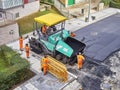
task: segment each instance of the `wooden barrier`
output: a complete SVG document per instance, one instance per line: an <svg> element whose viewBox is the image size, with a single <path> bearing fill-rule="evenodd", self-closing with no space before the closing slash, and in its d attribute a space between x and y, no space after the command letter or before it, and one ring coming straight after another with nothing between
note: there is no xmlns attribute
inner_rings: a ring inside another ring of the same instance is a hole
<svg viewBox="0 0 120 90"><path fill-rule="evenodd" d="M49 61L48 64L48 72L49 72L59 79L61 81L66 82L68 79L68 75L66 66L57 60L50 56L47 56ZM41 61L41 65L42 67L42 59ZM41 69L42 69L43 68L41 68Z"/></svg>

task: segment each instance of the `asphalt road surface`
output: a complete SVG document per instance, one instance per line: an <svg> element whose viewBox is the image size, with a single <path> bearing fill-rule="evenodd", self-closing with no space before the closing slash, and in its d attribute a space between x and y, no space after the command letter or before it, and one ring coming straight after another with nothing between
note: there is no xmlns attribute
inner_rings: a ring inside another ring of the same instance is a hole
<svg viewBox="0 0 120 90"><path fill-rule="evenodd" d="M100 61L104 61L110 54L119 49L120 49L120 13L118 14L116 14L106 18L102 20L87 26L83 28L76 31L75 30L76 35L76 39L80 40L84 39L84 41L82 41L86 44L85 55L85 56L89 57L91 60Z"/></svg>

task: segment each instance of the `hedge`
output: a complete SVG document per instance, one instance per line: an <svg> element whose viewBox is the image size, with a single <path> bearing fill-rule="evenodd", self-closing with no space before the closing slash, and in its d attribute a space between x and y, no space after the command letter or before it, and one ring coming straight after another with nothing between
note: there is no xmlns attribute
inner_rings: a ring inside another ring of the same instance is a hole
<svg viewBox="0 0 120 90"><path fill-rule="evenodd" d="M111 0L110 5L110 7L117 8L119 8L120 10L120 3L116 2L115 2L112 0Z"/></svg>
<svg viewBox="0 0 120 90"><path fill-rule="evenodd" d="M9 62L6 68L0 71L0 90L8 90L13 86L23 81L25 81L25 79L27 79L30 75L31 74L29 69L30 65L28 61L20 57L20 55L19 55L14 51L10 48L6 46L2 46L0 50L0 58L1 56L0 60L8 61ZM5 57L3 56L5 53ZM4 60L5 59L7 60Z"/></svg>
<svg viewBox="0 0 120 90"><path fill-rule="evenodd" d="M110 0L101 0L102 4L103 2L105 6L109 6L110 2Z"/></svg>

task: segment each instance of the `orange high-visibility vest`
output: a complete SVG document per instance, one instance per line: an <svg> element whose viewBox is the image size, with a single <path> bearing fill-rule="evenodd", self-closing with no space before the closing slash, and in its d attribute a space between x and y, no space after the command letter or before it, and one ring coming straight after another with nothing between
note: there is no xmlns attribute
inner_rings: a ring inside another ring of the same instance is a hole
<svg viewBox="0 0 120 90"><path fill-rule="evenodd" d="M43 58L43 64L48 64L48 58Z"/></svg>
<svg viewBox="0 0 120 90"><path fill-rule="evenodd" d="M77 59L78 69L82 68L84 57L81 55L77 55Z"/></svg>
<svg viewBox="0 0 120 90"><path fill-rule="evenodd" d="M26 57L29 57L29 46L27 46L25 47L26 53Z"/></svg>
<svg viewBox="0 0 120 90"><path fill-rule="evenodd" d="M75 37L75 34L73 33L70 34L71 37Z"/></svg>
<svg viewBox="0 0 120 90"><path fill-rule="evenodd" d="M29 46L26 46L25 48L26 52L30 53L29 52Z"/></svg>
<svg viewBox="0 0 120 90"><path fill-rule="evenodd" d="M23 38L20 38L19 40L19 44L22 44L23 42Z"/></svg>
<svg viewBox="0 0 120 90"><path fill-rule="evenodd" d="M43 58L42 60L42 64L44 75L47 73L48 67L48 58Z"/></svg>
<svg viewBox="0 0 120 90"><path fill-rule="evenodd" d="M42 33L46 33L46 26L44 26L46 25L42 26Z"/></svg>
<svg viewBox="0 0 120 90"><path fill-rule="evenodd" d="M23 47L23 38L20 38L19 41L19 45L21 50Z"/></svg>
<svg viewBox="0 0 120 90"><path fill-rule="evenodd" d="M78 63L82 63L85 58L83 58L85 57L81 55L77 55L77 59Z"/></svg>
<svg viewBox="0 0 120 90"><path fill-rule="evenodd" d="M42 65L43 67L47 67L48 65L48 58L43 58L42 61Z"/></svg>

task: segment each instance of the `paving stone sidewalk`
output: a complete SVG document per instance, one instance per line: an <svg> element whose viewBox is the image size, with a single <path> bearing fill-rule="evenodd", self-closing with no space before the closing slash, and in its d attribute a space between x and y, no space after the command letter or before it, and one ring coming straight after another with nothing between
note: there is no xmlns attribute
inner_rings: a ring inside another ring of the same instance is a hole
<svg viewBox="0 0 120 90"><path fill-rule="evenodd" d="M25 51L22 51L22 53L19 49L19 42L18 41L11 43L6 46L8 46L12 48L14 50L21 54L21 57L25 58L30 62L31 66L31 70L36 74L35 77L32 78L16 88L14 89L17 90L43 90L44 87L44 90L57 90L66 84L70 82L69 81L76 79L72 76L70 75L68 75L68 82L65 83L61 82L56 78L52 75L48 73L48 74L44 76L41 70L40 69L40 61L42 57L43 56L39 55L41 56L37 55L31 51L30 52L30 58L27 59L25 55ZM28 39L25 39L24 41L24 45L23 45L24 47L27 42L28 44Z"/></svg>

